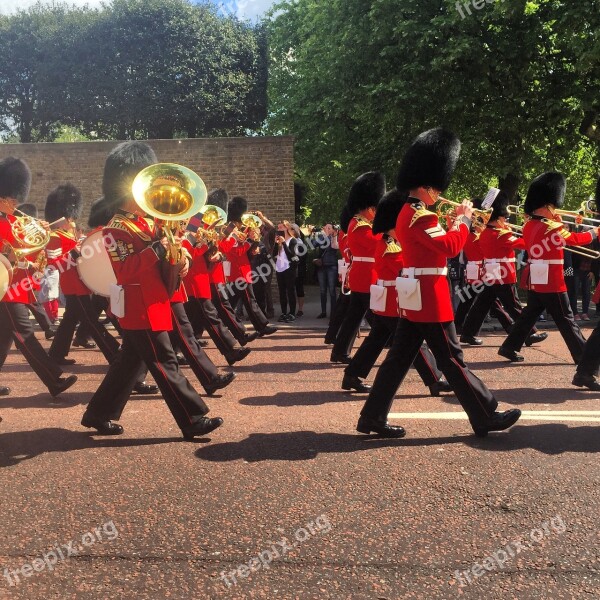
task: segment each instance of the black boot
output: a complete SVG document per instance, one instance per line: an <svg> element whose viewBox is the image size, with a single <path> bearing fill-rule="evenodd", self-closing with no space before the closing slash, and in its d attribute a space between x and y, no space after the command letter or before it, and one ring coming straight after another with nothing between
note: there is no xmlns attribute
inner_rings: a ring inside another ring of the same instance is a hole
<svg viewBox="0 0 600 600"><path fill-rule="evenodd" d="M356 428L358 432L366 434L375 433L384 438L401 438L406 435L406 431L400 426L392 426L385 422L380 422L360 416L359 420Z"/></svg>
<svg viewBox="0 0 600 600"><path fill-rule="evenodd" d="M431 397L440 397L442 392L451 392L453 391L450 384L443 378L429 386L430 392Z"/></svg>
<svg viewBox="0 0 600 600"><path fill-rule="evenodd" d="M515 424L521 416L521 410L517 409L511 409L503 412L495 412L489 424L488 424L483 427L474 427L474 432L477 437L486 437L489 432L506 430Z"/></svg>
<svg viewBox="0 0 600 600"><path fill-rule="evenodd" d="M345 374L343 378L342 385L342 389L347 390L354 390L360 393L370 393L372 386L368 385L361 381L359 377Z"/></svg>

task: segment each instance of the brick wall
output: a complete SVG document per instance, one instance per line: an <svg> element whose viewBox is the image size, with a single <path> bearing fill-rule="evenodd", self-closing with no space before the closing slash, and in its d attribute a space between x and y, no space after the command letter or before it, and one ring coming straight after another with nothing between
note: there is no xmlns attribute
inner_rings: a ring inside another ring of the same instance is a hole
<svg viewBox="0 0 600 600"><path fill-rule="evenodd" d="M260 209L274 222L280 219L294 219L293 162L293 137L250 137L245 138L218 138L167 140L149 140L160 161L181 164L197 172L204 181L209 191L218 187L226 188L230 196L241 195L247 198L250 210ZM35 203L42 212L47 194L59 184L71 182L82 191L86 208L84 215L86 222L89 207L100 195L103 168L106 156L119 141L103 142L51 143L27 144L0 144L0 159L12 155L26 160L32 170L32 186L29 201Z"/></svg>

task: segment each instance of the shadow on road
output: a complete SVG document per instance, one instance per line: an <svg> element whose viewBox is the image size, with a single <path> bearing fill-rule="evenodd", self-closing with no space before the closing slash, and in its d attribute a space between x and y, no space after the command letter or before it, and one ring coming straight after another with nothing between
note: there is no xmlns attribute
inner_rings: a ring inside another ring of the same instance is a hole
<svg viewBox="0 0 600 600"><path fill-rule="evenodd" d="M284 392L280 392L270 396L262 396L246 398L240 400L240 404L251 406L278 406L282 407L305 406L313 406L336 402L363 401L368 397L364 394L353 394L339 390L335 391L327 390L329 391Z"/></svg>
<svg viewBox="0 0 600 600"><path fill-rule="evenodd" d="M91 395L88 393L77 393L70 390L54 398L47 392L38 394L31 396L10 396L0 397L0 410L4 408L24 409L27 408L39 408L60 409L71 408L77 405L87 404Z"/></svg>
<svg viewBox="0 0 600 600"><path fill-rule="evenodd" d="M574 395L581 400L585 400L594 399L593 392L580 388L571 388L562 387L558 388L544 388L540 389L522 388L494 389L494 395L500 403L506 402L512 405L518 405L527 410L527 404L560 404L572 400ZM442 400L449 404L457 404L456 399L451 396L443 396Z"/></svg>
<svg viewBox="0 0 600 600"><path fill-rule="evenodd" d="M91 448L101 448L105 447L114 448L144 446L181 442L182 437L170 438L129 439L120 437L104 438L94 438L88 431L73 431L60 428L44 428L40 430L16 432L8 432L0 434L0 467L5 467L15 465L24 460L30 459L46 453L55 452L66 452Z"/></svg>

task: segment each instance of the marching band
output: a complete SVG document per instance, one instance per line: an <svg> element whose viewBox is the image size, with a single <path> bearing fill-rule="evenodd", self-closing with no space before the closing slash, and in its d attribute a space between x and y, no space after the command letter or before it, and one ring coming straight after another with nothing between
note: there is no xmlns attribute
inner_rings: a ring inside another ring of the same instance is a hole
<svg viewBox="0 0 600 600"><path fill-rule="evenodd" d="M120 435L124 428L118 422L132 392L161 394L186 441L205 435L223 425L221 417L208 417L209 407L180 368L180 352L208 396L232 383L236 373L220 373L198 340L205 331L231 367L251 354L250 342L276 333L256 299L253 288L258 279L250 261L259 251L261 231L276 229L262 213L249 213L247 200L219 188L209 194L200 176L180 164L160 163L148 143L133 141L116 145L105 161L101 198L92 205L88 236L81 236L82 197L73 184L60 185L47 196L44 221L22 213L16 208L27 200L32 175L24 161L13 157L0 160L0 371L13 341L53 397L75 385L77 376L64 374L61 367L75 363L68 355L78 323L83 330L84 343L101 351L109 366L80 423L100 435ZM578 366L572 384L600 391L600 326L587 342L572 315L563 274L564 250L590 244L600 234L596 224L577 234L565 227L565 177L559 173L543 173L531 183L523 209L524 226L516 227L508 221L514 209L505 193L497 189L490 206L478 199L453 204L440 196L449 187L460 153L460 140L444 128L420 133L403 156L394 189L386 193L384 176L377 172L364 173L351 185L338 234L341 291L324 342L332 345L331 362L345 364L341 388L368 395L355 428L361 433L400 439L406 433L402 426L388 424L388 415L396 393L413 363L432 396L454 392L478 437L509 428L521 417L518 409L499 411L495 396L465 363L461 344L480 346L479 330L488 312L498 317L508 335L497 354L513 362L522 362L521 348L548 338L534 328L541 311L549 311ZM37 339L28 316L42 272L58 271L65 304L63 317L47 352ZM467 287L460 291L458 308L453 307L447 263L462 252L465 258ZM527 289L527 306L521 306L517 291L516 251L526 251L527 261L520 284ZM352 351L363 317L372 329L353 357ZM244 306L255 331L249 332L234 312L238 302ZM365 381L386 346L389 351L370 386ZM122 342L99 321L103 310L114 326ZM297 245L286 245L280 236L289 263ZM10 395L10 389L0 385L0 395ZM157 385L144 381L149 371ZM595 200L600 203L600 179Z"/></svg>

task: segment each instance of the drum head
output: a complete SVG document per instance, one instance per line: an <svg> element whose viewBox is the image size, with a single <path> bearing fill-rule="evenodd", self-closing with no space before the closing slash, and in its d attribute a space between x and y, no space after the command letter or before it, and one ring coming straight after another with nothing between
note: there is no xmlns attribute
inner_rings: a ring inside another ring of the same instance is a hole
<svg viewBox="0 0 600 600"><path fill-rule="evenodd" d="M96 231L90 235L82 242L80 256L78 260L77 268L81 279L86 286L94 293L106 297L110 297L110 288L112 284L116 284L116 278L111 264L111 260L105 247L103 241L103 231Z"/></svg>
<svg viewBox="0 0 600 600"><path fill-rule="evenodd" d="M0 254L0 301L6 293L12 282L12 276L13 272L11 264L9 260L2 254Z"/></svg>

